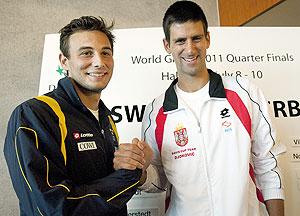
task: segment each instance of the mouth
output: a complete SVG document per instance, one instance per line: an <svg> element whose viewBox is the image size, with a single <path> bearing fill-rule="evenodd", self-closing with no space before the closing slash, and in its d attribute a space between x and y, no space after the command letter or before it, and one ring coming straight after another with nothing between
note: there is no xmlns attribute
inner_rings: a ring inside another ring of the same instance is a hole
<svg viewBox="0 0 300 216"><path fill-rule="evenodd" d="M97 78L100 78L107 74L107 72L87 72L86 74L89 76Z"/></svg>
<svg viewBox="0 0 300 216"><path fill-rule="evenodd" d="M182 57L183 60L188 63L193 63L197 60L198 56L193 56L195 57Z"/></svg>

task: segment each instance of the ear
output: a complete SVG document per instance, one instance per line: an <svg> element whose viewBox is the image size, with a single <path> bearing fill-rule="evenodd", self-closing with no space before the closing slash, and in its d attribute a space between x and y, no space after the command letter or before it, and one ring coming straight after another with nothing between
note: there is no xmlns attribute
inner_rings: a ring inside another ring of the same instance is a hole
<svg viewBox="0 0 300 216"><path fill-rule="evenodd" d="M171 54L170 45L168 41L164 38L163 41L164 47L167 52L167 53Z"/></svg>
<svg viewBox="0 0 300 216"><path fill-rule="evenodd" d="M207 44L206 48L208 49L210 46L210 32L207 32L206 36Z"/></svg>
<svg viewBox="0 0 300 216"><path fill-rule="evenodd" d="M69 71L68 60L67 56L66 58L61 52L59 55L59 60L61 65L65 71Z"/></svg>

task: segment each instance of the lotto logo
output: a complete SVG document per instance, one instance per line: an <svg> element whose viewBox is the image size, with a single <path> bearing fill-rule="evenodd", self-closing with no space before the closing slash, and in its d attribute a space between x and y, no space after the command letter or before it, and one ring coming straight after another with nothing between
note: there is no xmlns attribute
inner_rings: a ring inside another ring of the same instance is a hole
<svg viewBox="0 0 300 216"><path fill-rule="evenodd" d="M73 133L74 140L75 139L79 139L80 137L80 133Z"/></svg>

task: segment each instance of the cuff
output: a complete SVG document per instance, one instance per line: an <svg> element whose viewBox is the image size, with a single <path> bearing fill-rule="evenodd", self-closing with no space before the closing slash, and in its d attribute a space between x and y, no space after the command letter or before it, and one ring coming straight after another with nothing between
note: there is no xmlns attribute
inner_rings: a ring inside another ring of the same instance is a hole
<svg viewBox="0 0 300 216"><path fill-rule="evenodd" d="M285 196L284 198L284 190L282 189L264 189L266 190L262 190L262 193L265 201L267 200L276 199L280 199L284 200Z"/></svg>
<svg viewBox="0 0 300 216"><path fill-rule="evenodd" d="M148 190L152 187L153 177L154 175L155 177L155 171L154 167L150 164L146 171L147 173L146 181L145 181L143 185L139 186L139 189L142 190Z"/></svg>

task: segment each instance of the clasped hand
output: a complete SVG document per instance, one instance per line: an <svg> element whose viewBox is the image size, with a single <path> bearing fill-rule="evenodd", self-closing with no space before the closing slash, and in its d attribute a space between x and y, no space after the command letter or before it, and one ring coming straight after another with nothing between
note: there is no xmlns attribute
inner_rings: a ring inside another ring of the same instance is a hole
<svg viewBox="0 0 300 216"><path fill-rule="evenodd" d="M131 143L124 143L120 144L118 150L115 151L114 155L114 159L113 161L115 170L122 169L134 170L137 168L141 169L145 171L149 165L151 161L153 156L153 152L149 145L143 141L138 140L140 139L134 138Z"/></svg>

